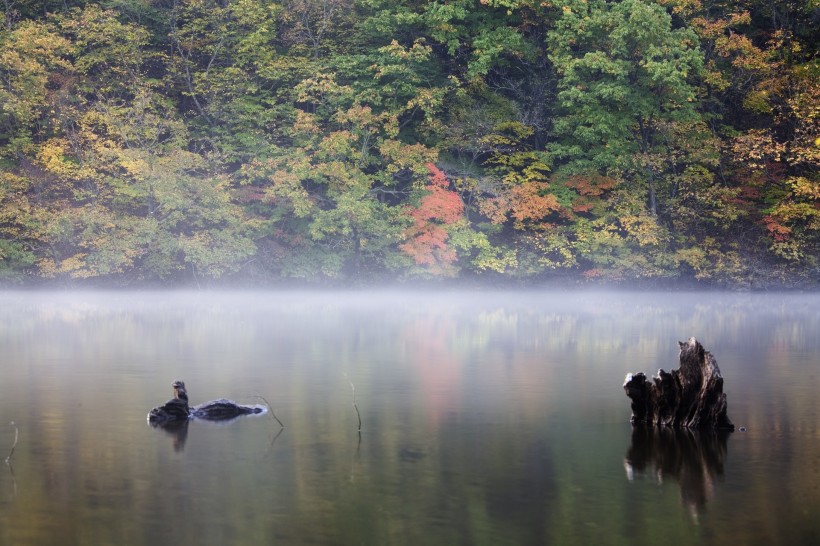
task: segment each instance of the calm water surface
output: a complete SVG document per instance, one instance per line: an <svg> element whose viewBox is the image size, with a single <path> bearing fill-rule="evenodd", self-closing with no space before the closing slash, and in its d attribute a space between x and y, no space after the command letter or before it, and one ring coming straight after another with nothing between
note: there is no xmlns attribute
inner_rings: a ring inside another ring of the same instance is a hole
<svg viewBox="0 0 820 546"><path fill-rule="evenodd" d="M0 545L234 545L265 544L413 545L644 544L820 544L820 296L803 294L519 293L204 293L93 294L0 292L0 459L20 436L9 465L0 465ZM696 336L716 357L724 376L731 420L748 430L724 437L631 430L629 403L621 388L625 373L677 367L677 341ZM250 405L268 399L284 429L268 413L220 425L196 421L176 432L152 428L146 422L147 410L168 400L173 379L184 379L193 403L226 396ZM362 423L359 433L352 386Z"/></svg>

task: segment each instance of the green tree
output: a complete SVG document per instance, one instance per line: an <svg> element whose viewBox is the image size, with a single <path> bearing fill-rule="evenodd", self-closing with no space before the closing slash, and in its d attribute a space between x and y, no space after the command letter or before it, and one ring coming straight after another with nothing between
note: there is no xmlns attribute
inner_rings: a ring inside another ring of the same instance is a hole
<svg viewBox="0 0 820 546"><path fill-rule="evenodd" d="M660 191L668 165L664 158L670 154L668 133L678 125L697 121L697 89L693 82L703 67L696 34L687 28L673 28L671 17L664 8L646 0L629 0L613 3L600 0L562 2L562 15L549 35L551 59L559 76L559 109L554 126L556 141L549 147L552 155L564 171L574 173L597 172L618 177L645 194L648 210L654 215L658 213Z"/></svg>

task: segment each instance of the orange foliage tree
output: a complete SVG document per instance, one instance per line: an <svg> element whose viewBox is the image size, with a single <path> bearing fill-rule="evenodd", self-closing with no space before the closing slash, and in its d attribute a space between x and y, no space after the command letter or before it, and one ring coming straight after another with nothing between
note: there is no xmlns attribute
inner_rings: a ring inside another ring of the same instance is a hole
<svg viewBox="0 0 820 546"><path fill-rule="evenodd" d="M415 264L424 268L427 273L438 276L453 276L458 272L454 264L457 258L456 250L448 244L449 230L464 217L464 206L459 196L449 188L449 183L445 174L432 163L428 163L429 178L425 189L426 193L416 207L409 206L405 212L414 222L405 232L406 241L400 245L400 249L414 260Z"/></svg>

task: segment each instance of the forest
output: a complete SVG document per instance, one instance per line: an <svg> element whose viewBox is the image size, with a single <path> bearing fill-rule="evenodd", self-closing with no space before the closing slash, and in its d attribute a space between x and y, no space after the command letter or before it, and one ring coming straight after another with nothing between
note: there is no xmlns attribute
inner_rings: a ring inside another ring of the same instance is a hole
<svg viewBox="0 0 820 546"><path fill-rule="evenodd" d="M678 284L744 288L817 287L820 280L820 0L217 0L2 0L0 7L0 285L134 286L305 283L332 284L432 281L505 283Z"/></svg>

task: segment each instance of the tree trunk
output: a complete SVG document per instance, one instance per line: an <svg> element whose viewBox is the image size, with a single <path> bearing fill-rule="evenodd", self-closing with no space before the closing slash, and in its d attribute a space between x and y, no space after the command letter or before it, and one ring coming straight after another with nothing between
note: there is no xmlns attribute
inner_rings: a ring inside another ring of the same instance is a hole
<svg viewBox="0 0 820 546"><path fill-rule="evenodd" d="M734 426L727 416L727 399L723 391L723 380L715 358L693 337L686 342L680 342L680 368L668 373L661 368L650 383L643 373L627 374L623 387L627 395L632 401L632 415L631 420L633 424L659 425L699 429L724 429L733 430Z"/></svg>

